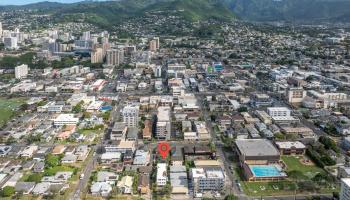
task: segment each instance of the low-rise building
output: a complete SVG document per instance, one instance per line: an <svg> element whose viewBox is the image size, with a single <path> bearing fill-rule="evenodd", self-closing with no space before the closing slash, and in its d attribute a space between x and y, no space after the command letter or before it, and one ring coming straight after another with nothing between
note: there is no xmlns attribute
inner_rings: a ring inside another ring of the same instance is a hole
<svg viewBox="0 0 350 200"><path fill-rule="evenodd" d="M225 182L225 177L223 172L221 168L211 168L206 169L202 168L192 168L191 170L191 174L194 191L200 192L205 191L217 191L219 192L223 190Z"/></svg>
<svg viewBox="0 0 350 200"><path fill-rule="evenodd" d="M157 166L157 171L156 182L158 186L165 186L167 182L168 179L167 174L167 164L165 163L158 163Z"/></svg>
<svg viewBox="0 0 350 200"><path fill-rule="evenodd" d="M276 142L276 145L278 149L282 155L302 155L304 154L306 150L306 146L302 143L298 141L289 142L289 141L287 142Z"/></svg>
<svg viewBox="0 0 350 200"><path fill-rule="evenodd" d="M121 191L124 194L130 194L132 193L133 177L131 176L125 176L118 182L117 186Z"/></svg>

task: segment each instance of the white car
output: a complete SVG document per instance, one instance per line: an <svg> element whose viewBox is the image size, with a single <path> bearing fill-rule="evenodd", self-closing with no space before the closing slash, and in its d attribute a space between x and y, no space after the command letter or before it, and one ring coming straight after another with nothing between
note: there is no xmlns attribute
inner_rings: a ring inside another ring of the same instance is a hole
<svg viewBox="0 0 350 200"><path fill-rule="evenodd" d="M83 179L84 178L84 174L81 174L80 177L80 179Z"/></svg>

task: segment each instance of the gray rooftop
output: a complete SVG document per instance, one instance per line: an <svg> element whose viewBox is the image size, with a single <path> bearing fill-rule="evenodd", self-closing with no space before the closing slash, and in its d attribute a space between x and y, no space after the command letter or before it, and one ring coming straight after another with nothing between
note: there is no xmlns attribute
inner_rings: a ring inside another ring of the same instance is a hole
<svg viewBox="0 0 350 200"><path fill-rule="evenodd" d="M236 140L236 145L240 152L246 156L274 156L279 155L279 153L275 146L268 140L264 139L239 139L241 140Z"/></svg>

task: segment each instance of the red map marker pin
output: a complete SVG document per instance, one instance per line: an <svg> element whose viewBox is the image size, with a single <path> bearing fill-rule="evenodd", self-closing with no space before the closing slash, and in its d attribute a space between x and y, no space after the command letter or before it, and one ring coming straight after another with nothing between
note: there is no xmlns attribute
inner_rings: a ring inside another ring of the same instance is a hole
<svg viewBox="0 0 350 200"><path fill-rule="evenodd" d="M158 144L158 151L164 160L166 158L170 150L170 146L169 144L165 142L162 142Z"/></svg>

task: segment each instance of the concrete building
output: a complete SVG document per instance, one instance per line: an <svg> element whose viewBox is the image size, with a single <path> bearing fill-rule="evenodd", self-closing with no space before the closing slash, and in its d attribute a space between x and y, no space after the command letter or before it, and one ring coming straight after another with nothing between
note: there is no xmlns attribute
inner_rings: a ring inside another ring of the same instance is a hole
<svg viewBox="0 0 350 200"><path fill-rule="evenodd" d="M154 73L155 77L160 78L162 75L162 66L159 65L154 68Z"/></svg>
<svg viewBox="0 0 350 200"><path fill-rule="evenodd" d="M140 106L132 104L134 105L127 105L127 106L123 108L122 113L123 121L126 125L128 127L137 127L138 125L139 111L139 107Z"/></svg>
<svg viewBox="0 0 350 200"><path fill-rule="evenodd" d="M294 142L286 141L284 142L276 142L276 145L278 149L282 155L302 155L304 154L306 150L306 146L302 143L298 141L292 141Z"/></svg>
<svg viewBox="0 0 350 200"><path fill-rule="evenodd" d="M160 107L158 107L157 119L156 128L156 138L159 140L169 140L171 135L171 128L170 115L170 111L171 111L170 107L162 106Z"/></svg>
<svg viewBox="0 0 350 200"><path fill-rule="evenodd" d="M16 67L15 68L15 78L17 79L21 79L27 77L29 69L28 71L28 65L24 64L23 64L21 65L20 65Z"/></svg>
<svg viewBox="0 0 350 200"><path fill-rule="evenodd" d="M157 175L156 180L157 186L165 186L167 182L168 179L167 174L167 164L165 163L158 163L157 166Z"/></svg>
<svg viewBox="0 0 350 200"><path fill-rule="evenodd" d="M342 179L341 180L341 190L339 195L340 199L341 200L349 200L350 198L350 178L344 178Z"/></svg>
<svg viewBox="0 0 350 200"><path fill-rule="evenodd" d="M151 40L149 43L149 47L150 51L157 51L158 50L157 45L157 41L155 40Z"/></svg>
<svg viewBox="0 0 350 200"><path fill-rule="evenodd" d="M241 165L248 164L263 164L278 163L280 159L280 154L276 147L268 140L266 139L240 139L235 141L235 144Z"/></svg>
<svg viewBox="0 0 350 200"><path fill-rule="evenodd" d="M152 124L151 120L145 120L144 125L145 126L143 130L142 129L142 133L143 139L150 140L152 139Z"/></svg>
<svg viewBox="0 0 350 200"><path fill-rule="evenodd" d="M75 118L74 115L75 114L61 114L57 116L54 120L54 125L56 126L71 125L75 125L79 122L79 118Z"/></svg>
<svg viewBox="0 0 350 200"><path fill-rule="evenodd" d="M220 191L223 189L225 182L225 177L223 172L221 168L206 168L208 169L202 168L193 168L192 167L191 172L193 187L195 192L210 191Z"/></svg>
<svg viewBox="0 0 350 200"><path fill-rule="evenodd" d="M116 66L121 64L124 60L124 51L119 49L110 49L106 51L106 64L109 66Z"/></svg>
<svg viewBox="0 0 350 200"><path fill-rule="evenodd" d="M272 117L289 117L291 113L291 110L286 107L271 107L267 108L267 110L268 114Z"/></svg>
<svg viewBox="0 0 350 200"><path fill-rule="evenodd" d="M289 88L287 91L286 98L287 96L288 103L289 103L293 105L300 105L303 101L303 100L306 95L306 91L302 88Z"/></svg>
<svg viewBox="0 0 350 200"><path fill-rule="evenodd" d="M5 37L4 40L4 45L6 49L16 49L18 48L17 44L18 42L17 37Z"/></svg>
<svg viewBox="0 0 350 200"><path fill-rule="evenodd" d="M127 131L127 125L126 127L125 123L121 122L115 122L115 123L111 131L110 135L110 139L113 140L118 140L125 139L125 138Z"/></svg>
<svg viewBox="0 0 350 200"><path fill-rule="evenodd" d="M91 63L102 63L103 61L103 49L101 48L98 48L94 49L91 53Z"/></svg>

